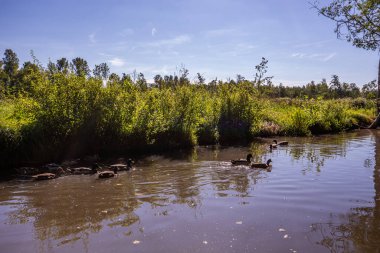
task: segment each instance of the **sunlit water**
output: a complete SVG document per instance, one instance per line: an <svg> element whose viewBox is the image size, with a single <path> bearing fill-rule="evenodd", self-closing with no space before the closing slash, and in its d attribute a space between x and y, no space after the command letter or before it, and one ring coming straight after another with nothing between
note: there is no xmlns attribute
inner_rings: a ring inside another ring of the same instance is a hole
<svg viewBox="0 0 380 253"><path fill-rule="evenodd" d="M192 252L380 252L380 134L372 130L339 135L309 138L287 138L291 145L269 152L268 146L272 139L257 141L246 147L199 147L191 152L160 156L149 156L137 162L135 170L128 172L121 172L117 178L102 180L93 175L67 176L53 180L21 182L16 180L0 184L0 252ZM255 161L273 160L272 171L253 169L244 166L232 167L229 160L245 157L247 153L252 153Z"/></svg>

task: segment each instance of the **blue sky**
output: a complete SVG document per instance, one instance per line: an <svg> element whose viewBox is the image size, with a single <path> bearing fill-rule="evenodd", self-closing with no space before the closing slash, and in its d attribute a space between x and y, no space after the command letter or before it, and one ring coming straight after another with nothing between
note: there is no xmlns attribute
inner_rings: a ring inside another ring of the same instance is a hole
<svg viewBox="0 0 380 253"><path fill-rule="evenodd" d="M376 78L379 56L377 52L355 48L350 43L336 38L333 22L317 14L306 0L187 0L142 0L136 1L106 0L65 0L35 1L25 0L0 0L1 5L0 12L0 51L10 48L16 52L21 62L31 60L30 49L45 66L50 58L54 62L61 57L72 58L81 57L87 60L91 69L97 64L105 62L110 66L111 72L122 73L142 72L149 81L157 74L166 75L175 73L183 64L190 72L190 79L195 78L197 72L201 73L209 80L217 77L224 80L228 78L235 79L238 73L250 80L254 79L255 67L264 56L269 60L268 75L274 76L274 84L303 85L312 80L319 81L323 78L330 80L333 74L337 74L342 81L354 82L360 86Z"/></svg>

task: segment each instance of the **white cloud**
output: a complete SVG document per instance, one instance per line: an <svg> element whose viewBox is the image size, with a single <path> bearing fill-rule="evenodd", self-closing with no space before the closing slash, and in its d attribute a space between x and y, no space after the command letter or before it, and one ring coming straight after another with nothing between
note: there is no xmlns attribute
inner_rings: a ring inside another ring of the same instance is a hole
<svg viewBox="0 0 380 253"><path fill-rule="evenodd" d="M117 67L121 67L125 65L125 61L124 60L120 58L114 57L113 59L109 60L109 63L113 66Z"/></svg>
<svg viewBox="0 0 380 253"><path fill-rule="evenodd" d="M145 44L148 46L155 47L168 46L172 46L179 45L190 42L191 40L190 36L186 35L179 35L181 36L177 36L171 39L161 40Z"/></svg>
<svg viewBox="0 0 380 253"><path fill-rule="evenodd" d="M91 43L94 44L96 43L95 35L97 34L94 33L92 33L88 35L88 37Z"/></svg>
<svg viewBox="0 0 380 253"><path fill-rule="evenodd" d="M328 55L323 59L321 60L325 62L326 62L333 58L336 54L337 53L332 53Z"/></svg>
<svg viewBox="0 0 380 253"><path fill-rule="evenodd" d="M296 53L291 54L292 59L293 58L304 59L308 59L321 61L326 62L332 59L336 54L335 52L331 53L315 53L311 54L301 53L298 52Z"/></svg>
<svg viewBox="0 0 380 253"><path fill-rule="evenodd" d="M290 56L292 57L299 58L301 59L305 57L305 54L303 53L294 53Z"/></svg>
<svg viewBox="0 0 380 253"><path fill-rule="evenodd" d="M152 28L151 32L152 36L155 36L156 32L157 34L157 29L156 28Z"/></svg>

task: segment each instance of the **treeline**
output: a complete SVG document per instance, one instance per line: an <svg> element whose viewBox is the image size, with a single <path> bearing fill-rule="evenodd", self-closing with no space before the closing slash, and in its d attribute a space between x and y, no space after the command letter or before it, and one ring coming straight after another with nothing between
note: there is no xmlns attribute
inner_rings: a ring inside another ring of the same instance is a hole
<svg viewBox="0 0 380 253"><path fill-rule="evenodd" d="M376 79L363 85L361 89L354 83L340 82L338 75L333 75L328 83L326 79L321 80L318 84L314 81L302 86L285 86L281 84L275 85L271 82L272 77L266 76L268 60L263 57L261 63L256 66L255 79L251 81L238 74L235 79L229 79L225 81L214 79L207 83L205 78L198 72L192 82L189 77L189 72L186 68L182 66L177 74L163 76L159 75L153 76L154 83L148 83L143 73L138 73L135 71L131 74L124 73L120 76L114 73L110 73L110 69L106 63L95 65L94 69L91 71L87 61L79 57L75 58L70 61L65 58L58 59L55 63L49 61L45 69L31 51L32 61L25 62L21 68L19 66L19 60L15 52L10 49L5 49L3 60L0 63L0 98L22 94L28 94L33 92L34 81L42 76L47 76L51 81L57 73L66 76L70 75L101 80L109 86L116 85L133 85L142 90L154 87L163 88L173 87L185 85L193 85L204 86L212 89L217 85L252 85L260 95L270 98L318 98L328 99L347 98L356 98L361 97L369 99L375 99L377 92Z"/></svg>
<svg viewBox="0 0 380 253"><path fill-rule="evenodd" d="M1 88L0 111L0 159L4 167L8 169L23 162L32 160L47 161L56 161L91 154L104 155L126 153L139 153L158 150L168 150L194 146L198 144L235 143L241 141L249 141L258 136L287 135L305 135L336 132L354 128L370 123L374 114L375 104L373 100L362 98L355 98L354 93L362 96L371 93L349 89L345 85L323 88L325 84L307 85L296 95L283 98L279 95L282 88L271 84L271 77L266 76L267 60L263 59L257 66L255 80L249 81L240 76L237 80L222 81L214 80L206 84L204 78L199 73L196 82L190 82L188 71L183 67L178 75L160 77L156 75L154 84L148 84L143 74L122 75L110 74L107 64L96 65L91 75L87 62L79 57L70 62L64 58L60 59L55 63L49 62L47 68L42 67L36 58L19 68L16 54L11 50L6 50L0 69ZM334 90L340 99L333 100L321 99L331 97ZM290 95L297 87L284 87ZM349 90L352 98L346 98Z"/></svg>

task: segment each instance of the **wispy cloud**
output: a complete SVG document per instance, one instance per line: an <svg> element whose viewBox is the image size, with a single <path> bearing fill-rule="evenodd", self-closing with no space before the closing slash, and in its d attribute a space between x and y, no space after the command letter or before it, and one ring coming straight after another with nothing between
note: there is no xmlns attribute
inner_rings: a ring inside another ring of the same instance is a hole
<svg viewBox="0 0 380 253"><path fill-rule="evenodd" d="M297 53L290 54L292 58L305 59L317 60L319 61L326 62L330 60L334 57L335 57L336 53L335 52L331 53L321 53L323 54L317 53L309 54L305 53L301 53L297 52Z"/></svg>
<svg viewBox="0 0 380 253"><path fill-rule="evenodd" d="M239 30L241 29L229 28L220 28L222 29L218 29L208 30L203 32L204 36L209 37L213 37L230 36L241 36L246 35L249 33Z"/></svg>
<svg viewBox="0 0 380 253"><path fill-rule="evenodd" d="M322 47L326 45L328 43L332 41L333 40L323 40L321 41L316 41L304 43L294 44L293 45L294 48L300 48L317 47Z"/></svg>
<svg viewBox="0 0 380 253"><path fill-rule="evenodd" d="M96 34L97 33L92 33L88 35L88 37L91 43L94 44L97 42L95 38Z"/></svg>
<svg viewBox="0 0 380 253"><path fill-rule="evenodd" d="M130 28L125 28L127 29L124 29L118 34L123 37L129 36L133 34L134 34L134 30Z"/></svg>
<svg viewBox="0 0 380 253"><path fill-rule="evenodd" d="M125 61L123 59L116 57L112 58L114 59L109 60L109 63L113 66L117 67L121 67L125 65Z"/></svg>
<svg viewBox="0 0 380 253"><path fill-rule="evenodd" d="M334 56L335 58L336 53L334 53L336 52L332 53L328 55L323 59L321 60L325 62L326 62L333 58Z"/></svg>
<svg viewBox="0 0 380 253"><path fill-rule="evenodd" d="M171 39L161 40L156 41L149 43L144 44L147 46L155 47L168 46L172 46L179 45L190 42L191 40L190 36L188 35L180 35Z"/></svg>
<svg viewBox="0 0 380 253"><path fill-rule="evenodd" d="M151 33L152 36L154 37L157 32L157 29L156 28L152 28Z"/></svg>

